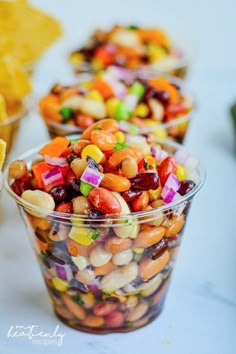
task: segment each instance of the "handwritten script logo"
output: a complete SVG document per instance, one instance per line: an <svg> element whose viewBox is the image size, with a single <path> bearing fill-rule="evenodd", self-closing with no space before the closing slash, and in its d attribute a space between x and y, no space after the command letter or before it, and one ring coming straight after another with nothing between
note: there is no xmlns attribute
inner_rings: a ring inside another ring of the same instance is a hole
<svg viewBox="0 0 236 354"><path fill-rule="evenodd" d="M62 346L65 333L60 333L59 330L59 325L56 326L56 327L52 333L45 332L41 330L40 329L38 325L31 325L25 326L21 325L17 325L15 326L11 326L9 330L8 329L7 337L10 338L25 337L29 339L33 344L54 345Z"/></svg>

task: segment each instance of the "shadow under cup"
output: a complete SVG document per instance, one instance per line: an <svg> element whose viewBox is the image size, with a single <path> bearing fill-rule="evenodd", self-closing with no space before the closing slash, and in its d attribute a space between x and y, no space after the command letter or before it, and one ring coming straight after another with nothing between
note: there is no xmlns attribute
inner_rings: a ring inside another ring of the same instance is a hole
<svg viewBox="0 0 236 354"><path fill-rule="evenodd" d="M7 167L5 174L5 186L9 194L15 199L25 224L43 276L56 315L67 325L81 331L100 334L118 332L129 332L145 325L154 320L162 311L171 275L182 238L184 228L192 200L201 187L204 181L204 173L201 167L197 166L194 172L196 177L196 185L192 191L175 202L160 207L157 202L156 208L146 211L119 216L111 215L89 220L85 215L72 215L46 211L30 204L19 197L11 190ZM35 149L19 158L29 163L37 156ZM165 143L169 151L175 152L179 145L171 143Z"/></svg>

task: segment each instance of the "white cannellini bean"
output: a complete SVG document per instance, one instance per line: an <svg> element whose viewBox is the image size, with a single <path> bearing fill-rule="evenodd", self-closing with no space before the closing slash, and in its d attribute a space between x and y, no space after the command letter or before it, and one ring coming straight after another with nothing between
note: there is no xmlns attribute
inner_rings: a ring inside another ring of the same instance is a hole
<svg viewBox="0 0 236 354"><path fill-rule="evenodd" d="M152 294L158 289L161 284L163 279L163 275L160 273L153 278L151 280L144 284L139 287L139 291L140 289L141 291L142 296L148 296Z"/></svg>
<svg viewBox="0 0 236 354"><path fill-rule="evenodd" d="M88 259L86 257L82 256L78 255L80 256L72 257L72 259L75 264L79 269L79 270L83 270L85 268L89 265Z"/></svg>
<svg viewBox="0 0 236 354"><path fill-rule="evenodd" d="M93 116L93 117L98 119L102 119L106 117L106 108L104 103L87 98L83 98L80 105L80 110L84 113Z"/></svg>
<svg viewBox="0 0 236 354"><path fill-rule="evenodd" d="M80 271L76 274L76 279L80 281L82 283L87 285L91 284L94 280L95 279L95 275L93 271L90 269L84 268L86 269L84 269Z"/></svg>
<svg viewBox="0 0 236 354"><path fill-rule="evenodd" d="M90 263L94 266L96 267L101 266L109 262L112 257L112 253L108 252L103 246L104 245L96 245L96 247L91 251L90 256Z"/></svg>
<svg viewBox="0 0 236 354"><path fill-rule="evenodd" d="M139 38L135 32L136 31L132 31L124 29L120 29L116 31L110 37L110 41L115 44L126 47L134 47L140 54L143 53L143 49L141 44Z"/></svg>
<svg viewBox="0 0 236 354"><path fill-rule="evenodd" d="M128 223L123 226L115 227L113 229L117 236L119 236L121 238L129 238L127 237L134 239L136 238L139 231L139 226L137 222L137 219L133 218L131 219L127 218ZM125 215L130 214L130 210L128 205L126 202L119 193L115 192L112 192L118 200L120 204L121 208L120 215ZM131 223L132 221L132 224L128 225L129 221ZM119 224L121 223L119 220Z"/></svg>
<svg viewBox="0 0 236 354"><path fill-rule="evenodd" d="M131 249L128 249L113 255L112 260L112 262L116 265L125 265L131 262L131 261L133 257L133 253Z"/></svg>
<svg viewBox="0 0 236 354"><path fill-rule="evenodd" d="M137 263L133 262L129 264L121 267L113 271L107 275L103 277L102 281L101 282L101 289L105 292L110 293L119 289L127 285L131 282L137 277L138 273L138 268Z"/></svg>
<svg viewBox="0 0 236 354"><path fill-rule="evenodd" d="M69 107L73 109L78 109L80 108L81 100L82 102L82 97L78 95L77 95L70 97L63 101L61 105L62 109L64 107Z"/></svg>
<svg viewBox="0 0 236 354"><path fill-rule="evenodd" d="M55 242L59 241L63 241L63 240L67 239L68 236L71 228L62 224L61 223L58 227L58 230L57 230L53 228L50 231L48 235L49 239L50 239Z"/></svg>
<svg viewBox="0 0 236 354"><path fill-rule="evenodd" d="M41 208L45 209L49 211L53 211L55 207L55 203L54 200L51 195L47 193L40 190L26 190L26 191L22 193L21 197L26 201L40 208ZM26 210L27 208L28 213L34 216L40 217L44 215L45 214L35 212L31 210L31 209L27 207Z"/></svg>
<svg viewBox="0 0 236 354"><path fill-rule="evenodd" d="M148 305L147 302L143 302L139 304L138 304L134 309L129 312L126 318L127 321L133 322L138 320L142 317L144 316L148 309Z"/></svg>
<svg viewBox="0 0 236 354"><path fill-rule="evenodd" d="M138 297L133 295L129 296L126 302L126 307L129 309L131 309L135 307L138 303Z"/></svg>
<svg viewBox="0 0 236 354"><path fill-rule="evenodd" d="M150 99L148 102L152 111L153 115L153 118L158 121L161 121L164 115L164 109L162 104L156 99Z"/></svg>

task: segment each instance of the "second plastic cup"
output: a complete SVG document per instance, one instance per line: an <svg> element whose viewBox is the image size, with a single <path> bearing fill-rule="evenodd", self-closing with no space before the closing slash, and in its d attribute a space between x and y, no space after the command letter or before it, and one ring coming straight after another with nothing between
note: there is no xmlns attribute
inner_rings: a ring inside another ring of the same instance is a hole
<svg viewBox="0 0 236 354"><path fill-rule="evenodd" d="M204 174L202 169L198 164L194 170L196 186L191 191L174 202L164 205L157 202L153 209L119 216L88 217L84 215L68 214L47 211L27 202L13 192L8 174L8 167L5 172L5 185L6 189L16 202L26 226L56 315L69 326L85 332L98 333L129 332L145 325L154 320L162 311L170 279L188 215L189 207L195 194L199 191L204 181ZM25 160L29 165L37 156L37 149L17 158ZM168 142L163 147L170 152L174 153L181 146Z"/></svg>
<svg viewBox="0 0 236 354"><path fill-rule="evenodd" d="M11 116L6 120L4 122L0 122L0 138L2 139L6 142L7 146L7 152L6 150L7 155L9 154L17 137L18 132L22 119L26 116L27 112L26 106L24 106L19 112Z"/></svg>

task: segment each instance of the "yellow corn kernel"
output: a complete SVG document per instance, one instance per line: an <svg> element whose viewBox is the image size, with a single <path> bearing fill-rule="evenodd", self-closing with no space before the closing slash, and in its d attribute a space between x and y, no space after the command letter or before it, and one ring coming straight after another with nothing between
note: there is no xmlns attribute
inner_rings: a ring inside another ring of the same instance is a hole
<svg viewBox="0 0 236 354"><path fill-rule="evenodd" d="M70 62L75 65L79 65L83 63L84 61L84 55L80 53L72 53L70 56Z"/></svg>
<svg viewBox="0 0 236 354"><path fill-rule="evenodd" d="M155 128L151 133L151 135L157 138L162 139L166 139L168 135L166 129L164 127L160 126L156 127Z"/></svg>
<svg viewBox="0 0 236 354"><path fill-rule="evenodd" d="M95 296L90 292L89 292L85 294L81 293L80 296L80 298L83 302L83 307L87 309L89 309L93 307L95 303Z"/></svg>
<svg viewBox="0 0 236 354"><path fill-rule="evenodd" d="M92 67L95 71L99 71L99 70L103 69L104 66L103 66L102 62L98 59L93 59L92 64L91 62Z"/></svg>
<svg viewBox="0 0 236 354"><path fill-rule="evenodd" d="M154 168L156 168L156 161L154 157L150 155L149 155L145 156L145 157L147 161L148 165Z"/></svg>
<svg viewBox="0 0 236 354"><path fill-rule="evenodd" d="M104 155L102 151L95 145L93 144L89 144L82 150L81 157L84 158L88 157L88 156L92 158L98 163L103 159Z"/></svg>
<svg viewBox="0 0 236 354"><path fill-rule="evenodd" d="M160 46L156 45L152 43L150 43L147 47L147 53L150 58L151 62L155 61L160 60L166 57L166 51Z"/></svg>
<svg viewBox="0 0 236 354"><path fill-rule="evenodd" d="M88 228L80 227L75 227L73 226L70 231L69 236L72 239L78 243L82 245L86 246L90 245L93 241L92 235L94 231L94 230Z"/></svg>
<svg viewBox="0 0 236 354"><path fill-rule="evenodd" d="M120 131L119 131L114 134L117 141L117 142L122 143L126 142L125 141L125 137L124 133L123 133Z"/></svg>
<svg viewBox="0 0 236 354"><path fill-rule="evenodd" d="M142 254L144 252L144 248L136 247L134 247L132 248L134 252L138 254Z"/></svg>
<svg viewBox="0 0 236 354"><path fill-rule="evenodd" d="M153 190L149 190L148 192L152 200L155 200L159 198L162 191L162 187L160 185L157 189Z"/></svg>
<svg viewBox="0 0 236 354"><path fill-rule="evenodd" d="M182 165L178 164L177 163L176 170L176 176L180 181L184 181L187 177L187 175L186 171Z"/></svg>
<svg viewBox="0 0 236 354"><path fill-rule="evenodd" d="M143 118L147 116L149 112L149 109L147 105L143 103L139 103L135 109L134 111L134 115L139 117Z"/></svg>
<svg viewBox="0 0 236 354"><path fill-rule="evenodd" d="M68 284L67 282L63 280L58 277L54 277L53 279L52 277L52 282L55 289L61 292L65 292L68 288Z"/></svg>
<svg viewBox="0 0 236 354"><path fill-rule="evenodd" d="M107 117L114 118L115 116L116 111L118 104L119 106L120 101L116 98L111 98L106 101L106 107Z"/></svg>
<svg viewBox="0 0 236 354"><path fill-rule="evenodd" d="M81 84L81 86L85 88L86 89L90 89L92 85L92 82L90 81L83 81Z"/></svg>
<svg viewBox="0 0 236 354"><path fill-rule="evenodd" d="M99 91L95 90L91 90L86 96L86 98L88 98L98 102L102 102L104 101L103 97Z"/></svg>
<svg viewBox="0 0 236 354"><path fill-rule="evenodd" d="M77 218L72 216L70 219L71 223L76 226L78 227L79 226L83 226L84 222L85 221L81 219L77 219Z"/></svg>
<svg viewBox="0 0 236 354"><path fill-rule="evenodd" d="M187 119L178 124L178 127L182 133L185 133L186 129L187 130L189 122L189 119Z"/></svg>

